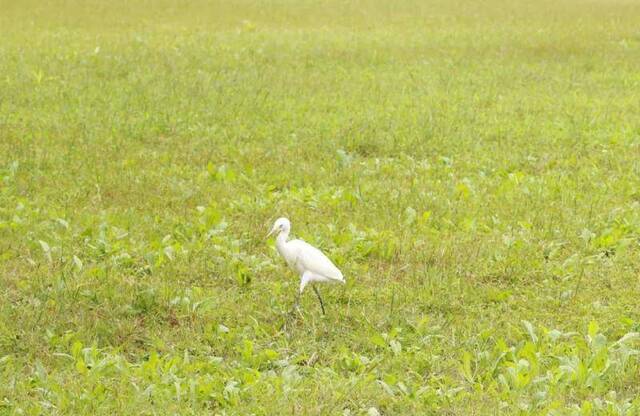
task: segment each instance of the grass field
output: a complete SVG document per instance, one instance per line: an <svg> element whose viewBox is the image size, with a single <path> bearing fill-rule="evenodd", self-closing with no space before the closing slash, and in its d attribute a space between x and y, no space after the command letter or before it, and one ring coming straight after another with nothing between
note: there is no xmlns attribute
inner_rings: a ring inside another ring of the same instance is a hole
<svg viewBox="0 0 640 416"><path fill-rule="evenodd" d="M640 3L632 0L483 1L407 0L134 1L0 0L0 415L115 415L216 414L225 415L525 415L640 415L640 77ZM298 286L298 276L288 269L265 234L278 216L290 217L294 235L324 249L345 274L347 286L321 286L328 311L323 318L313 292L304 293L301 316L282 328Z"/></svg>

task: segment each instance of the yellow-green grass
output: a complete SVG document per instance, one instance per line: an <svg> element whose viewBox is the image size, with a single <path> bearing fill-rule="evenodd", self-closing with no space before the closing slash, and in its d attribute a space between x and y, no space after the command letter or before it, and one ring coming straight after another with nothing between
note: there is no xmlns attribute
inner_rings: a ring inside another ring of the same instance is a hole
<svg viewBox="0 0 640 416"><path fill-rule="evenodd" d="M639 309L640 231L640 3L634 1L338 1L1 1L0 6L0 414L183 414L272 415L276 414L631 415L640 413ZM303 296L303 314L282 328L299 282L263 236L277 216L290 217L294 234L325 250L345 274L347 286L321 286L329 312L324 318L311 291Z"/></svg>

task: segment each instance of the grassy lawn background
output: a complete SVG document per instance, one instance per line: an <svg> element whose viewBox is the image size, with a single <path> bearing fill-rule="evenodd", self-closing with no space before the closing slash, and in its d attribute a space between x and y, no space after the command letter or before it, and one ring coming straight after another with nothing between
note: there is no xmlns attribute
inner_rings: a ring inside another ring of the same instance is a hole
<svg viewBox="0 0 640 416"><path fill-rule="evenodd" d="M0 1L0 414L449 414L453 415L526 414L637 414L640 410L638 273L640 269L640 3L633 1L297 1ZM277 216L290 217L294 235L324 249L345 274L347 287L321 287L329 313L323 318L312 292L304 293L302 317L281 329L299 283L264 236Z"/></svg>

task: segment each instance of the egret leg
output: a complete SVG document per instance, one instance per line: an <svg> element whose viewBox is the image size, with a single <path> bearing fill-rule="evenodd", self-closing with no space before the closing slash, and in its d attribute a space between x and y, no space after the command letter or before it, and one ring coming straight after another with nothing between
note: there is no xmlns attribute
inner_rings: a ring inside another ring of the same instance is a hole
<svg viewBox="0 0 640 416"><path fill-rule="evenodd" d="M308 272L306 272L302 274L301 278L299 291L296 294L296 296L294 304L294 310L296 310L300 313L301 317L302 315L300 312L300 308L299 306L301 297L305 287L312 281L312 274Z"/></svg>
<svg viewBox="0 0 640 416"><path fill-rule="evenodd" d="M312 287L319 300L323 316L324 314L325 316L325 310L322 298L319 291L315 285L312 285Z"/></svg>
<svg viewBox="0 0 640 416"><path fill-rule="evenodd" d="M296 313L300 316L300 318L304 319L304 317L301 311L300 305L301 297L301 293L297 293L294 300L292 307L288 315L290 317L288 318L293 318Z"/></svg>
<svg viewBox="0 0 640 416"><path fill-rule="evenodd" d="M294 300L291 311L290 310L290 315L293 315L295 311L300 309L299 305L300 303L300 293L297 293L294 299Z"/></svg>

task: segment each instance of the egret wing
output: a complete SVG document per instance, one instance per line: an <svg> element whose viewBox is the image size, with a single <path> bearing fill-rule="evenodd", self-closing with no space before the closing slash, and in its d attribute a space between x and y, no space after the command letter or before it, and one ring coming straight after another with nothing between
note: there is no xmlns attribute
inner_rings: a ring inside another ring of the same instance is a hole
<svg viewBox="0 0 640 416"><path fill-rule="evenodd" d="M344 278L341 272L324 253L311 245L301 240L296 240L289 242L295 244L298 254L297 261L302 265L304 269L316 274L320 275L328 279L339 281L344 281Z"/></svg>

